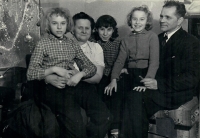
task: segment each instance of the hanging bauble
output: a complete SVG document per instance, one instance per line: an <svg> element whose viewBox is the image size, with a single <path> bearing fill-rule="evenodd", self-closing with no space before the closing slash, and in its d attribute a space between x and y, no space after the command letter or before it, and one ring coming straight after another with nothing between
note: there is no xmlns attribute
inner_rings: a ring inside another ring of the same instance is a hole
<svg viewBox="0 0 200 138"><path fill-rule="evenodd" d="M24 41L27 42L32 42L33 40L33 38L29 33L25 36Z"/></svg>

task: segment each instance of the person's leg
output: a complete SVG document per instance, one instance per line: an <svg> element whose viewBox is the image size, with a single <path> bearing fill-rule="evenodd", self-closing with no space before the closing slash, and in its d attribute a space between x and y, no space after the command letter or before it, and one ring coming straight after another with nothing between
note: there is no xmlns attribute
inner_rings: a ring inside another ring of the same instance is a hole
<svg viewBox="0 0 200 138"><path fill-rule="evenodd" d="M83 121L80 110L80 107L75 100L75 92L76 88L67 86L66 87L65 89L58 89L51 85L47 85L45 93L43 96L43 101L46 105L50 107L52 111L56 116L60 128L61 136L59 137L64 138L75 138L73 137L80 138L86 138L86 129L83 123Z"/></svg>
<svg viewBox="0 0 200 138"><path fill-rule="evenodd" d="M110 80L110 76L106 76L104 74L100 82L96 85L97 87L97 92L101 99L104 100L104 91L106 86L108 86L111 81Z"/></svg>
<svg viewBox="0 0 200 138"><path fill-rule="evenodd" d="M97 91L95 85L90 84L85 82L81 82L75 87L77 87L76 96L76 100L83 109L85 109L87 115L90 119L89 124L88 122L87 128L88 136L92 138L104 138L110 126L112 119L112 117L104 102L103 103L101 99L99 96L96 91Z"/></svg>
<svg viewBox="0 0 200 138"><path fill-rule="evenodd" d="M104 94L103 100L107 106L113 116L113 121L110 128L111 132L111 134L119 134L120 125L122 117L121 118L123 104L124 102L124 91L130 91L130 87L127 85L131 84L129 82L129 75L125 74L121 74L120 76L120 80L118 81L117 82L117 92L116 92L113 90L111 97L110 95L106 95Z"/></svg>
<svg viewBox="0 0 200 138"><path fill-rule="evenodd" d="M126 99L125 109L124 110L122 126L121 131L122 135L120 136L123 138L128 138L132 137L137 138L147 138L148 136L149 117L153 115L155 113L163 108L153 102L151 98L151 90L143 92L132 91L128 92ZM126 118L127 116L128 118L128 119Z"/></svg>

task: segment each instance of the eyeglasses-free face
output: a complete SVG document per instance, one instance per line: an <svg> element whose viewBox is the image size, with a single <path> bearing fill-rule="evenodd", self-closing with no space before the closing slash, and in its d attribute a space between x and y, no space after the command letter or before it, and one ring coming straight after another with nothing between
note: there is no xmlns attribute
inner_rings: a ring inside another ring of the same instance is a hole
<svg viewBox="0 0 200 138"><path fill-rule="evenodd" d="M98 32L99 36L102 40L103 41L109 41L109 40L111 37L114 31L113 27L106 27L108 28L104 27L100 27L99 29L98 27Z"/></svg>
<svg viewBox="0 0 200 138"><path fill-rule="evenodd" d="M50 27L51 33L58 38L62 38L65 33L66 33L67 25L67 21L64 17L57 15L52 15L50 19L50 25L49 23Z"/></svg>
<svg viewBox="0 0 200 138"><path fill-rule="evenodd" d="M84 42L82 43L88 42L86 41L90 38L92 30L91 29L91 24L89 20L85 19L79 19L75 21L74 32L74 34L76 38L79 42Z"/></svg>

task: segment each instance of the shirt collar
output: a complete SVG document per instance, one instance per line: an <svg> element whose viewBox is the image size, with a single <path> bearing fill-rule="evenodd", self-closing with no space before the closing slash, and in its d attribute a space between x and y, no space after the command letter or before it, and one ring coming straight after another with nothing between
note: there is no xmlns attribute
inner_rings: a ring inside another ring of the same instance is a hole
<svg viewBox="0 0 200 138"><path fill-rule="evenodd" d="M67 40L67 38L64 34L63 38L58 38L51 34L48 34L48 38L51 40Z"/></svg>
<svg viewBox="0 0 200 138"><path fill-rule="evenodd" d="M173 34L178 31L181 27L180 25L180 27L173 31L174 32L168 33L164 33L164 37L166 34L168 38L166 41L168 41Z"/></svg>
<svg viewBox="0 0 200 138"><path fill-rule="evenodd" d="M88 46L90 47L90 44L88 40L87 42L80 46L84 48Z"/></svg>
<svg viewBox="0 0 200 138"><path fill-rule="evenodd" d="M136 32L132 31L131 32L129 35L129 36L133 36L139 34L146 34L148 32L145 28L144 30L140 32Z"/></svg>

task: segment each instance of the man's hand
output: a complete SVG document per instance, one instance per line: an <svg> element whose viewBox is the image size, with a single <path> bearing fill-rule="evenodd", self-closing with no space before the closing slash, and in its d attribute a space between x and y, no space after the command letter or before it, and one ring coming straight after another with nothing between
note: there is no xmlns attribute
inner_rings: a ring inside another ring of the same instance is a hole
<svg viewBox="0 0 200 138"><path fill-rule="evenodd" d="M117 84L116 79L113 79L110 84L106 87L105 86L104 94L106 94L111 96L112 94L113 87L116 93L117 89Z"/></svg>
<svg viewBox="0 0 200 138"><path fill-rule="evenodd" d="M145 78L143 79L139 82L143 82L145 87L149 89L156 90L158 89L157 84L157 80L150 78Z"/></svg>
<svg viewBox="0 0 200 138"><path fill-rule="evenodd" d="M57 75L53 74L49 75L45 77L45 82L48 83L49 83L54 86L60 89L61 89L65 88L66 82L67 81L65 77L61 77Z"/></svg>

